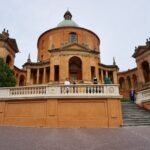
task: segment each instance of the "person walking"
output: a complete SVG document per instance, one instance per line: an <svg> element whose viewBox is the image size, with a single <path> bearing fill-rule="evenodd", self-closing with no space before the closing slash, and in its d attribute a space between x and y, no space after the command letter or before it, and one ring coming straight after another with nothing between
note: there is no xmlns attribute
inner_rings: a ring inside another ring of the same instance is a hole
<svg viewBox="0 0 150 150"><path fill-rule="evenodd" d="M130 100L133 104L135 100L135 90L132 88L130 91Z"/></svg>

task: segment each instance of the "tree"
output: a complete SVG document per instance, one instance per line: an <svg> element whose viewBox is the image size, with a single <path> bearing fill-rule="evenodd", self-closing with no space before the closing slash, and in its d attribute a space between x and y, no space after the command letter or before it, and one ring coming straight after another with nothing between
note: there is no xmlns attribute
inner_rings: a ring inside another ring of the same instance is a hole
<svg viewBox="0 0 150 150"><path fill-rule="evenodd" d="M16 85L16 78L15 78L13 70L10 68L8 64L4 63L4 61L1 57L0 59L0 87L12 87Z"/></svg>

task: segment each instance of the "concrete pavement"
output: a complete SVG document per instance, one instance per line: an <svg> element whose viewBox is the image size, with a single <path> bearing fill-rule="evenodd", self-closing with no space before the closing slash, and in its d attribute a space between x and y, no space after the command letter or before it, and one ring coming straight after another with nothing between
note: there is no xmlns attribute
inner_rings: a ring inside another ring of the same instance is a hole
<svg viewBox="0 0 150 150"><path fill-rule="evenodd" d="M135 127L117 128L113 128L109 129L105 128L99 129L57 129L41 128L37 128L15 127L9 127L1 126L0 129L0 150L150 150L150 127Z"/></svg>

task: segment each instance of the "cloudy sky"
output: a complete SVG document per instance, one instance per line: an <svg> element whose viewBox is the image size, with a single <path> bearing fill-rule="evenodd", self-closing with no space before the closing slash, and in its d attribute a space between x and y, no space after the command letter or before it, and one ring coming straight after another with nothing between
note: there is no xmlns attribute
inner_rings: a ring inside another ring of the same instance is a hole
<svg viewBox="0 0 150 150"><path fill-rule="evenodd" d="M26 61L29 53L30 53L32 61L37 62L37 41L39 36L45 31L49 29L57 26L57 24L63 20L63 16L66 10L69 9L73 16L73 20L80 26L91 30L96 33L99 37L101 41L101 57L102 63L110 65L115 57L117 65L118 65L121 71L122 71L136 67L135 61L132 57L134 50L135 46L144 45L146 41L146 38L150 38L150 0L0 0L0 32L4 28L8 29L11 37L16 39L17 41L20 52L16 56L15 65L21 68Z"/></svg>

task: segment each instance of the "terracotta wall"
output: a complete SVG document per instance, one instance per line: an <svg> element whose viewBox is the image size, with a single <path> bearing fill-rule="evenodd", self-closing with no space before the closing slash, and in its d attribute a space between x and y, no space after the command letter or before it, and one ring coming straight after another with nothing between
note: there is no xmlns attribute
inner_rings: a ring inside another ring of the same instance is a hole
<svg viewBox="0 0 150 150"><path fill-rule="evenodd" d="M120 101L116 99L77 99L67 99L69 100L61 99L52 99L44 100L40 99L42 100L16 100L10 101L0 102L0 124L3 125L25 126L44 127L48 127L52 128L57 127L64 128L78 128L83 127L87 128L112 127L118 127L123 124L122 123L122 115Z"/></svg>
<svg viewBox="0 0 150 150"><path fill-rule="evenodd" d="M38 60L41 61L41 57L43 54L43 60L45 60L49 59L49 54L48 50L52 49L53 48L61 48L61 47L66 45L69 44L69 33L74 32L77 34L78 38L78 43L82 45L84 43L88 48L94 50L95 48L98 52L99 50L100 43L98 37L92 32L82 28L77 28L69 27L67 28L56 28L44 33L42 36L40 36L38 43Z"/></svg>

